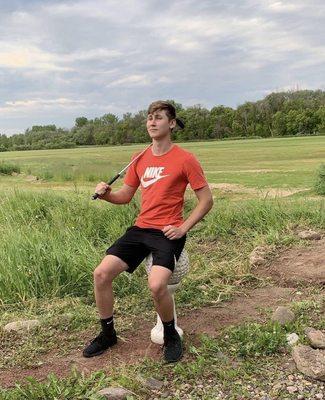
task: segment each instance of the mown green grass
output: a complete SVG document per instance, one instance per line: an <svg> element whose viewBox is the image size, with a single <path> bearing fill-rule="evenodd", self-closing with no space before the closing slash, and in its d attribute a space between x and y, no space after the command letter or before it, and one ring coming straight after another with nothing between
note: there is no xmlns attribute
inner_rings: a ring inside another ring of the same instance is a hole
<svg viewBox="0 0 325 400"><path fill-rule="evenodd" d="M285 138L251 140L198 142L192 143L179 143L180 146L192 152L198 157L211 183L221 183L225 182L236 183L254 187L301 187L312 188L316 170L325 157L325 137L313 137ZM146 145L141 145L79 148L73 149L47 150L0 153L0 160L13 162L20 165L22 172L40 177L49 181L72 182L95 182L99 180L106 180L124 167L129 161L132 154L143 149Z"/></svg>

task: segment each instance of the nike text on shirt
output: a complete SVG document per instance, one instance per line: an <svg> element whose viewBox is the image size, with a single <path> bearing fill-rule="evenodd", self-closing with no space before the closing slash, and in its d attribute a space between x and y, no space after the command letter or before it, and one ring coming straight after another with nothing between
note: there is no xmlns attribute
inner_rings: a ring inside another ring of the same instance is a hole
<svg viewBox="0 0 325 400"><path fill-rule="evenodd" d="M143 187L145 188L149 186L158 181L158 180L168 176L170 175L162 175L163 171L164 171L165 167L147 167L143 175L140 180Z"/></svg>

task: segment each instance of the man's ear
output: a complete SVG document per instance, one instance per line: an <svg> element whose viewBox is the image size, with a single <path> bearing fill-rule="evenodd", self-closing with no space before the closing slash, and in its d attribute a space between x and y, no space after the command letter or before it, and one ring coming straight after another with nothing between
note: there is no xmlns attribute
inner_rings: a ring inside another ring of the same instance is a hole
<svg viewBox="0 0 325 400"><path fill-rule="evenodd" d="M176 126L176 120L174 119L170 121L169 126L170 124L170 129L173 130Z"/></svg>

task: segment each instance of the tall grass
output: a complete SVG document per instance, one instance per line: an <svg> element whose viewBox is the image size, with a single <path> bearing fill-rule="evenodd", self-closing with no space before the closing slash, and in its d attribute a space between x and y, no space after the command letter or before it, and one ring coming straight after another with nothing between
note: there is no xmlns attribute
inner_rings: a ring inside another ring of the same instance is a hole
<svg viewBox="0 0 325 400"><path fill-rule="evenodd" d="M16 164L11 163L2 161L1 163L0 161L0 174L10 175L14 172L16 173L20 173L20 166Z"/></svg>
<svg viewBox="0 0 325 400"><path fill-rule="evenodd" d="M99 202L92 203L85 198L73 193L70 197L51 193L37 193L18 191L5 196L1 199L0 220L0 290L2 302L17 302L34 297L51 297L68 295L87 295L92 286L92 270L104 254L108 244L115 240L132 222L137 211L135 203L126 207L111 206ZM126 278L121 284L121 290L130 284ZM128 287L128 292L132 292L132 288Z"/></svg>
<svg viewBox="0 0 325 400"><path fill-rule="evenodd" d="M315 190L317 194L325 196L325 163L322 164L321 164L317 172L317 176L315 184Z"/></svg>
<svg viewBox="0 0 325 400"><path fill-rule="evenodd" d="M33 298L44 298L61 297L66 295L87 296L93 292L92 271L104 255L106 247L124 233L126 228L132 224L138 212L138 202L133 200L128 206L117 206L99 201L93 203L84 195L73 193L69 195L61 193L36 193L29 191L17 191L4 195L0 201L0 301L4 303L14 303ZM217 201L214 208L202 222L189 232L189 247L196 242L219 238L230 243L233 237L251 243L263 236L270 241L276 241L290 224L297 224L324 227L324 201L317 202L298 199L294 200L252 200L236 204L223 201ZM143 292L143 281L139 273L132 277L123 273L116 282L116 289L120 296ZM189 213L194 204L190 200L186 205L186 212ZM191 296L191 286L189 286L187 295ZM208 273L202 269L202 274Z"/></svg>
<svg viewBox="0 0 325 400"><path fill-rule="evenodd" d="M213 211L208 214L205 219L205 223L200 225L196 230L197 235L207 238L225 237L233 235L240 236L244 239L261 236L269 236L270 240L275 232L280 233L289 225L310 225L321 228L325 228L325 201L315 201L301 198L293 199L277 198L279 199L254 199L238 202L216 201Z"/></svg>

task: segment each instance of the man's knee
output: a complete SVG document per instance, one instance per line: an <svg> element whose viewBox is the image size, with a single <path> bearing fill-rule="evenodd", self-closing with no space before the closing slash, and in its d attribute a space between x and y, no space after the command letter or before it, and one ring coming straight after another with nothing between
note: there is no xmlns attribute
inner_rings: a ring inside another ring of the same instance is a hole
<svg viewBox="0 0 325 400"><path fill-rule="evenodd" d="M109 270L105 270L99 265L94 271L93 273L95 284L100 286L106 284L107 284L112 282L114 278L112 274Z"/></svg>
<svg viewBox="0 0 325 400"><path fill-rule="evenodd" d="M161 281L151 278L148 282L149 288L153 297L156 299L159 299L163 297L168 292L167 285L167 284Z"/></svg>
<svg viewBox="0 0 325 400"><path fill-rule="evenodd" d="M105 285L110 284L117 275L127 269L127 264L120 260L114 256L106 256L102 261L95 269L93 274L95 283L100 286L101 285Z"/></svg>

